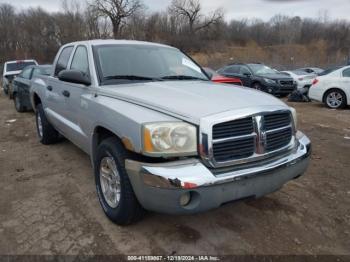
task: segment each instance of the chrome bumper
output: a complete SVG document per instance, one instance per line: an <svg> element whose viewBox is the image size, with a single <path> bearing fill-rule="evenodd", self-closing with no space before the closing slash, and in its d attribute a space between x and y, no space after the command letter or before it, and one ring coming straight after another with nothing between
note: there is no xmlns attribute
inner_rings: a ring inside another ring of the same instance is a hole
<svg viewBox="0 0 350 262"><path fill-rule="evenodd" d="M193 159L156 164L143 163L130 160L126 160L126 169L139 202L147 209L167 213L192 213L206 210L217 207L226 202L250 196L259 197L271 192L278 190L282 185L290 180L302 175L306 170L309 162L309 158L311 151L311 141L303 134L299 131L297 135L298 143L298 147L287 155L283 157L262 165L253 167L220 173L215 175L204 165L197 159ZM189 191L195 193L197 204L184 207L179 204L179 199L182 194Z"/></svg>

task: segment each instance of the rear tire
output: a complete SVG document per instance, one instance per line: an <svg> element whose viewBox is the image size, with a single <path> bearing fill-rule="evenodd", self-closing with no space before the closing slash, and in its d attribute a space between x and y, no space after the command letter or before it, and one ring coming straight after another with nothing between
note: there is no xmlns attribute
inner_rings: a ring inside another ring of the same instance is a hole
<svg viewBox="0 0 350 262"><path fill-rule="evenodd" d="M15 93L13 96L14 98L14 103L16 111L22 113L20 112L25 112L25 108L22 103L20 98L19 98L18 94Z"/></svg>
<svg viewBox="0 0 350 262"><path fill-rule="evenodd" d="M45 145L53 144L59 141L60 136L58 132L55 129L48 121L45 114L41 103L37 106L36 113L36 122L37 132L39 139L40 142Z"/></svg>
<svg viewBox="0 0 350 262"><path fill-rule="evenodd" d="M128 157L128 153L124 148L120 141L115 137L110 137L105 140L98 146L94 166L96 189L100 203L106 215L110 220L119 225L128 225L136 222L142 218L144 213L144 210L138 201L136 197L127 173L125 167L125 161Z"/></svg>
<svg viewBox="0 0 350 262"><path fill-rule="evenodd" d="M326 105L328 107L332 109L342 109L346 107L347 103L347 99L346 95L342 90L338 89L332 89L328 91L327 91L324 97L324 102Z"/></svg>

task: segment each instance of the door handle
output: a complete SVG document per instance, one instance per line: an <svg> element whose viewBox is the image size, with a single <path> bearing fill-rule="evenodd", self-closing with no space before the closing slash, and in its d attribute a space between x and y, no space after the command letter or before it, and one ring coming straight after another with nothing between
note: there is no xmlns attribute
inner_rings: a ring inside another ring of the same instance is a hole
<svg viewBox="0 0 350 262"><path fill-rule="evenodd" d="M65 90L62 92L63 96L68 97L70 97L70 92L66 90Z"/></svg>
<svg viewBox="0 0 350 262"><path fill-rule="evenodd" d="M50 91L54 90L53 89L52 86L47 86L47 90Z"/></svg>

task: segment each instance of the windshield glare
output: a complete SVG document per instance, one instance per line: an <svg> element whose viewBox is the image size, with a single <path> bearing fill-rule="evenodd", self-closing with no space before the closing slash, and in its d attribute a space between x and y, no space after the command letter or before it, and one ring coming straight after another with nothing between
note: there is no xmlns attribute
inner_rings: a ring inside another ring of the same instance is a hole
<svg viewBox="0 0 350 262"><path fill-rule="evenodd" d="M275 74L276 72L276 70L272 69L269 67L265 65L257 64L249 64L250 69L255 73L253 74Z"/></svg>
<svg viewBox="0 0 350 262"><path fill-rule="evenodd" d="M103 84L120 81L120 79L113 79L113 77L117 78L119 76L134 76L155 79L161 79L164 77L174 77L181 76L185 79L183 76L191 78L197 78L207 80L200 67L195 64L191 59L177 49L168 47L162 47L147 45L106 45L104 46L98 46L94 47L95 53L99 67L100 75Z"/></svg>

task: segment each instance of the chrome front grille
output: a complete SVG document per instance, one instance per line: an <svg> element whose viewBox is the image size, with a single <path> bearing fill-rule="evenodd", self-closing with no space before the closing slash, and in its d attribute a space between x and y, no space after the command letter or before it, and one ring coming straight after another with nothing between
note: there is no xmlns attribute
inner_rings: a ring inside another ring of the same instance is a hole
<svg viewBox="0 0 350 262"><path fill-rule="evenodd" d="M265 128L267 131L276 129L280 128L285 127L291 124L291 117L290 113L275 113L273 114L268 114L264 116Z"/></svg>
<svg viewBox="0 0 350 262"><path fill-rule="evenodd" d="M270 158L290 149L292 149L295 143L293 120L290 111L286 110L278 110L258 113L248 116L239 117L239 119L230 120L227 116L222 122L214 119L214 124L205 123L210 128L208 134L202 133L202 150L201 154L203 159L207 161L212 167L219 167L239 164L243 164Z"/></svg>
<svg viewBox="0 0 350 262"><path fill-rule="evenodd" d="M269 152L274 151L289 144L292 138L292 129L290 128L286 129L284 129L276 132L268 133L266 136L266 152Z"/></svg>
<svg viewBox="0 0 350 262"><path fill-rule="evenodd" d="M248 137L230 141L219 143L217 143L213 144L213 151L215 158L216 161L221 162L244 158L249 157L253 155L255 151L255 136L250 136L252 137Z"/></svg>
<svg viewBox="0 0 350 262"><path fill-rule="evenodd" d="M239 136L252 134L254 132L253 121L252 117L249 118L241 119L222 123L214 125L213 128L213 139L219 139Z"/></svg>

